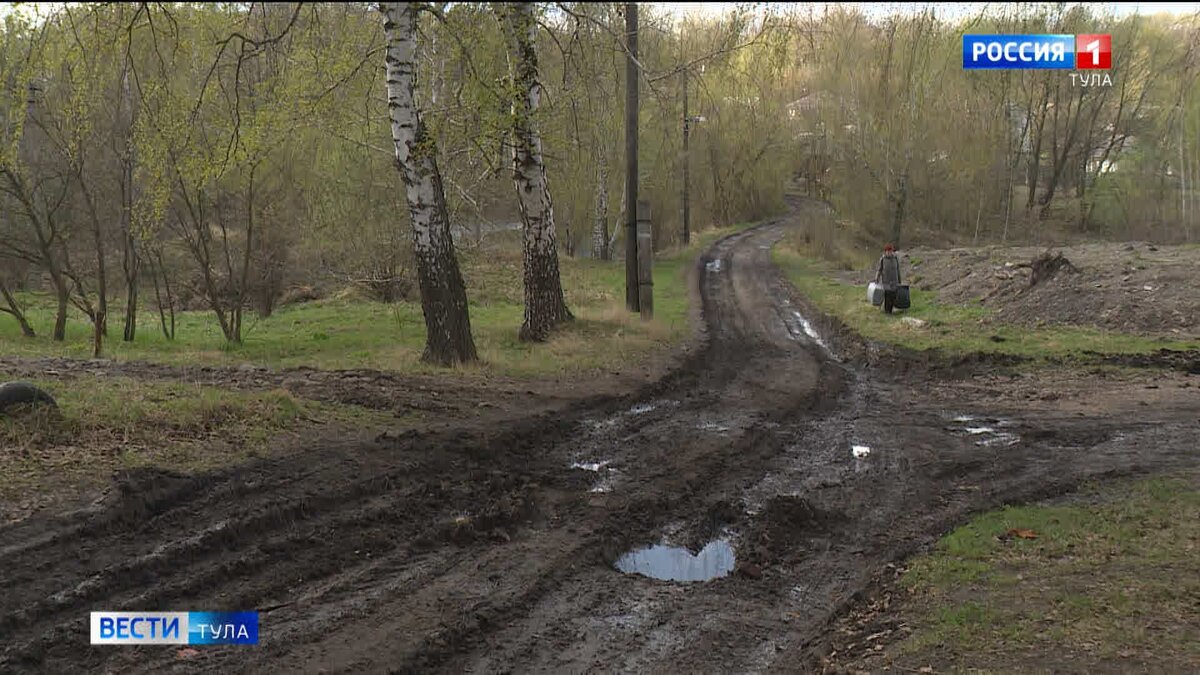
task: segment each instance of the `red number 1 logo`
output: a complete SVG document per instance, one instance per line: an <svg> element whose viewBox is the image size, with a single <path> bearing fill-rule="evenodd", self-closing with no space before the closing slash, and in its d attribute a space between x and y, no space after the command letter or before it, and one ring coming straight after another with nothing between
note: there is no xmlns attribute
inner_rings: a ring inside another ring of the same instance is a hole
<svg viewBox="0 0 1200 675"><path fill-rule="evenodd" d="M1076 45L1076 69L1111 69L1111 34L1106 34L1075 35Z"/></svg>

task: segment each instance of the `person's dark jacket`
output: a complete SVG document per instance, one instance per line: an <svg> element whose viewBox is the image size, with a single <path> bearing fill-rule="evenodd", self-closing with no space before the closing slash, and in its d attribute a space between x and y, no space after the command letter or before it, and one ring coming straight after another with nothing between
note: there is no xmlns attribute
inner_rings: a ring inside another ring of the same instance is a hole
<svg viewBox="0 0 1200 675"><path fill-rule="evenodd" d="M899 259L892 253L885 253L880 259L876 279L876 283L883 287L887 291L896 291L901 283Z"/></svg>

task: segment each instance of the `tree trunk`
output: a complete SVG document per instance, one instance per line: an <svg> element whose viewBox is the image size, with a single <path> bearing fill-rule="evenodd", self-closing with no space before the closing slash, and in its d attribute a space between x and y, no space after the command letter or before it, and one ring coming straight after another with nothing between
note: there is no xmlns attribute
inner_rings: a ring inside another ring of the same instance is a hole
<svg viewBox="0 0 1200 675"><path fill-rule="evenodd" d="M592 243L592 258L604 260L610 260L608 225L608 168L606 154L602 149L598 158L598 172L595 195L595 208Z"/></svg>
<svg viewBox="0 0 1200 675"><path fill-rule="evenodd" d="M85 197L91 211L93 226L93 236L97 266L97 282L98 304L94 319L98 322L97 335L106 337L108 333L107 326L107 276L104 243L101 221L96 213L94 203L91 198L90 192L85 191ZM82 186L83 180L81 175L80 180ZM95 351L99 351L98 345Z"/></svg>
<svg viewBox="0 0 1200 675"><path fill-rule="evenodd" d="M538 79L538 60L535 45L537 27L533 3L508 3L503 5L504 21L513 63L513 100L512 118L513 154L512 158L513 178L524 227L524 320L519 334L522 340L545 341L556 326L573 318L565 303L559 271L553 208L542 155L541 138L534 118L540 102L541 85Z"/></svg>
<svg viewBox="0 0 1200 675"><path fill-rule="evenodd" d="M67 311L69 300L69 291L64 279L57 275L52 275L52 279L55 286L57 301L57 306L55 323L52 335L52 340L61 342L65 340L65 332L67 317Z"/></svg>
<svg viewBox="0 0 1200 675"><path fill-rule="evenodd" d="M131 236L127 236L126 248L123 266L125 271L126 289L126 303L124 321L123 338L124 342L134 342L136 335L137 311L139 299L139 288L141 260Z"/></svg>
<svg viewBox="0 0 1200 675"><path fill-rule="evenodd" d="M1026 212L1032 211L1036 201L1036 194L1039 183L1040 158L1043 136L1044 125L1046 120L1046 111L1049 100L1049 90L1048 85L1044 84L1042 101L1038 111L1036 129L1033 138L1033 144L1029 161L1027 177L1028 193L1026 203Z"/></svg>
<svg viewBox="0 0 1200 675"><path fill-rule="evenodd" d="M1180 219L1185 231L1185 240L1190 242L1190 223L1188 209L1188 195L1187 168L1185 149L1185 138L1184 129L1186 122L1186 117L1183 106L1184 97L1181 97L1179 115L1179 148L1179 163Z"/></svg>
<svg viewBox="0 0 1200 675"><path fill-rule="evenodd" d="M126 287L126 302L123 333L123 341L132 343L135 339L139 291L141 258L131 224L132 196L132 165L126 161L122 168L123 173L122 192L122 227L124 234L122 265Z"/></svg>
<svg viewBox="0 0 1200 675"><path fill-rule="evenodd" d="M1039 200L1041 207L1039 214L1039 219L1045 219L1048 215L1058 186L1069 163L1070 151L1074 146L1080 124L1083 93L1082 89L1075 109L1075 115L1072 119L1071 104L1069 99L1065 115L1066 133L1060 152L1055 142L1055 150L1052 154L1052 170L1049 183L1045 192ZM1055 127L1057 136L1057 123Z"/></svg>
<svg viewBox="0 0 1200 675"><path fill-rule="evenodd" d="M471 332L465 287L457 261L449 225L442 180L437 167L435 142L427 133L415 103L414 95L416 80L416 28L419 5L415 3L381 3L380 10L385 17L386 53L386 82L389 114L397 164L404 184L412 225L413 250L416 260L422 306L427 332L424 360L445 365L476 360L477 355Z"/></svg>
<svg viewBox="0 0 1200 675"><path fill-rule="evenodd" d="M20 326L23 336L31 338L36 337L36 333L28 322L26 317L20 306L16 301L4 282L0 279L0 296L2 296L7 304L7 308L0 308L0 312L8 313L15 318Z"/></svg>
<svg viewBox="0 0 1200 675"><path fill-rule="evenodd" d="M126 308L124 321L123 340L127 342L133 342L136 336L140 275L142 262L137 239L134 234L132 220L134 193L133 175L136 157L132 134L135 112L130 84L128 60L122 73L121 88L122 93L120 111L124 137L121 152L121 179L120 183L122 200L121 225L124 236L124 246L122 264L126 286Z"/></svg>
<svg viewBox="0 0 1200 675"><path fill-rule="evenodd" d="M98 309L94 318L93 329L93 358L101 358L102 354L103 336L103 328L105 324L105 313L103 309Z"/></svg>
<svg viewBox="0 0 1200 675"><path fill-rule="evenodd" d="M157 259L157 266L154 257L150 257L151 275L154 283L156 303L160 317L160 321L164 337L169 341L173 341L175 336L174 302L169 280L162 262L161 253L156 253ZM163 296L160 291L159 278L159 272L161 272L167 301L166 306L169 312L170 322L168 327L167 314L164 310Z"/></svg>
<svg viewBox="0 0 1200 675"><path fill-rule="evenodd" d="M905 214L905 210L908 194L908 178L907 173L902 174L898 182L898 195L895 201L895 206L892 227L891 242L898 250L901 246L901 241L902 227Z"/></svg>

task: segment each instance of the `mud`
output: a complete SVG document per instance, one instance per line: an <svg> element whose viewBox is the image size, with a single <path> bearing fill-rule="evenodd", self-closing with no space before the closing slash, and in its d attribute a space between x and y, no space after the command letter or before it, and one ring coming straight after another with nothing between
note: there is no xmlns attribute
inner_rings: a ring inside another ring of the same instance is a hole
<svg viewBox="0 0 1200 675"><path fill-rule="evenodd" d="M1194 246L1154 246L1140 242L1079 244L1050 250L1033 247L985 247L942 250L917 248L904 252L907 278L915 287L935 292L942 302L979 305L996 311L991 321L1027 325L1059 324L1084 326L1184 339L1200 338L1200 298L1194 290L1200 287L1200 271L1195 263ZM854 277L864 281L873 270L861 271Z"/></svg>
<svg viewBox="0 0 1200 675"><path fill-rule="evenodd" d="M807 305L769 262L769 247L787 232L829 216L819 204L796 200L789 215L719 241L694 269L703 321L698 344L671 373L626 398L582 398L522 412L519 395L494 417L392 437L313 439L294 453L204 475L131 472L104 497L81 511L41 515L0 528L0 671L365 672L794 671L818 666L832 621L874 590L881 570L923 548L974 510L1068 492L1083 480L1196 465L1200 404L1189 374L1173 370L1154 391L1131 386L1131 381L1065 374L1035 378L993 372L994 363L939 363L865 344ZM113 649L84 645L88 611L97 609L260 610L260 647L205 647L183 662L172 648ZM620 573L612 564L625 553L662 540L695 552L723 537L736 555L736 573L699 583L679 583ZM978 445L965 417L1006 420L1015 443ZM381 384L373 390L389 401L425 402L421 395ZM1042 398L1049 386L1079 397ZM270 387L280 374L253 373ZM795 321L797 311L823 345ZM856 444L871 448L866 456L852 456ZM1156 405L1138 405L1149 390Z"/></svg>

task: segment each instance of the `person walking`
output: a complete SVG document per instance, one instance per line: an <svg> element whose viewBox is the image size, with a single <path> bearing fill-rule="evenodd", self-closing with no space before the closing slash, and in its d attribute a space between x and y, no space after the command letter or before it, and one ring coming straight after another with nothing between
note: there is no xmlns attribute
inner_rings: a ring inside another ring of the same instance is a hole
<svg viewBox="0 0 1200 675"><path fill-rule="evenodd" d="M884 248L884 252L879 262L875 282L884 289L884 296L882 306L884 312L892 315L896 300L898 291L901 281L899 260L896 256L894 246L888 243Z"/></svg>

